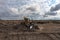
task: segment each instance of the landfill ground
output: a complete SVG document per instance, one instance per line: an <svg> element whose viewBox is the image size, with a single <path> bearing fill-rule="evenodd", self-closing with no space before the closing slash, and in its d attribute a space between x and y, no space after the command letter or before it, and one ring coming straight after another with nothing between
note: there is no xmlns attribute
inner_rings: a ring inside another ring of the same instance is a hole
<svg viewBox="0 0 60 40"><path fill-rule="evenodd" d="M37 24L39 28L40 29L33 32L32 30L32 32L26 31L23 31L19 29L21 28L15 29L14 28L17 24L17 28L22 21L14 20L0 20L0 40L60 40L60 21L59 20L53 21L55 20L51 21L52 20L48 21L47 20L43 21L34 21L36 25ZM22 28L25 29L23 27L21 27L22 30Z"/></svg>

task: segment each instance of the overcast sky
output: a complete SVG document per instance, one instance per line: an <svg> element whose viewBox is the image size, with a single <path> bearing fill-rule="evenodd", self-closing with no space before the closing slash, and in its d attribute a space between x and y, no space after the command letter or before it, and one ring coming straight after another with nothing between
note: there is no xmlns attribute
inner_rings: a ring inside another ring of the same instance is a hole
<svg viewBox="0 0 60 40"><path fill-rule="evenodd" d="M0 0L0 19L7 20L16 20L23 19L23 17L27 17L34 20L60 20L60 0L42 0L44 1L40 0Z"/></svg>

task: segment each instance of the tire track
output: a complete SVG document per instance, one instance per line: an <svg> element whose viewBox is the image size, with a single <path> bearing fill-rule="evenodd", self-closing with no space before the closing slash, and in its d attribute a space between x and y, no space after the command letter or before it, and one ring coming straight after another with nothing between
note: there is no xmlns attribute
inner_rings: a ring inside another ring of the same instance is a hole
<svg viewBox="0 0 60 40"><path fill-rule="evenodd" d="M60 40L60 36L56 33L51 33L47 34L48 36L49 37L53 40Z"/></svg>

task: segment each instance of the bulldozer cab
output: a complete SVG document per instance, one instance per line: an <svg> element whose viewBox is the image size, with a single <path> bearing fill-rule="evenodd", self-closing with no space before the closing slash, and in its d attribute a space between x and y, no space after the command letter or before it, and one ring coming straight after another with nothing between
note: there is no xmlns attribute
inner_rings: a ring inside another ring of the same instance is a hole
<svg viewBox="0 0 60 40"><path fill-rule="evenodd" d="M26 17L24 17L24 22L25 24L29 24L30 23L30 19Z"/></svg>

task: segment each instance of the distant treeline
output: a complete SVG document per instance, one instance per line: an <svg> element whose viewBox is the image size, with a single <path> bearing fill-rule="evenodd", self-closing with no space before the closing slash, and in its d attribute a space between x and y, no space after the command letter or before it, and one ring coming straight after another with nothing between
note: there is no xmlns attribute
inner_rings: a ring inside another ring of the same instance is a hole
<svg viewBox="0 0 60 40"><path fill-rule="evenodd" d="M29 20L32 21L34 23L40 24L51 23L60 24L60 20ZM1 23L6 24L18 24L24 21L25 20L0 20L0 25Z"/></svg>

